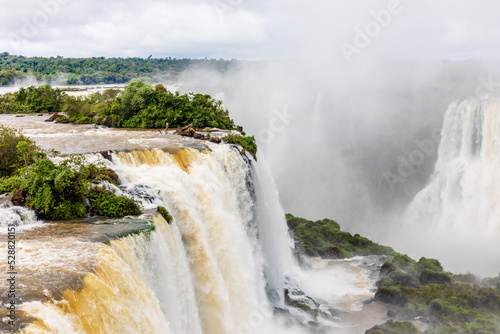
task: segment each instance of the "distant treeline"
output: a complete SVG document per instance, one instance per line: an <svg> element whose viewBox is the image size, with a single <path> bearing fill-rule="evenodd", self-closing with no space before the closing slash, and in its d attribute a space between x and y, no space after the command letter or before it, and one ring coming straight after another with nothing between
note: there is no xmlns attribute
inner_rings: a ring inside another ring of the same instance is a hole
<svg viewBox="0 0 500 334"><path fill-rule="evenodd" d="M227 70L237 62L236 60L197 59L153 58L107 58L103 57L81 58L65 58L60 56L47 58L41 57L28 57L12 55L4 51L0 56L0 86L6 86L14 84L16 80L22 80L32 75L38 80L43 80L50 84L77 85L100 84L114 84L127 83L134 79L145 81L156 81L175 80L183 70L195 67L204 67L223 72Z"/></svg>

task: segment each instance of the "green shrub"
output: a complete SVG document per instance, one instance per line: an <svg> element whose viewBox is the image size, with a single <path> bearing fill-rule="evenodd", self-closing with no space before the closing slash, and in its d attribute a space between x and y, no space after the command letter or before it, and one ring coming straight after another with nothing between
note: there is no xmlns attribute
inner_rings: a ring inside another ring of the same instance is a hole
<svg viewBox="0 0 500 334"><path fill-rule="evenodd" d="M21 179L17 176L10 176L12 177L0 178L0 194L7 193L14 191L14 190L19 188L21 181Z"/></svg>
<svg viewBox="0 0 500 334"><path fill-rule="evenodd" d="M72 157L57 165L48 159L44 158L38 160L31 166L23 170L20 174L20 183L18 188L26 193L25 205L34 209L37 214L43 218L52 219L61 219L80 218L86 216L85 197L88 187L88 177L74 166L78 166L83 170L82 159Z"/></svg>
<svg viewBox="0 0 500 334"><path fill-rule="evenodd" d="M28 112L34 113L45 112L61 112L66 94L58 88L53 88L49 85L43 85L38 87L32 86L25 88L21 87L18 92L14 94L16 102L26 107Z"/></svg>
<svg viewBox="0 0 500 334"><path fill-rule="evenodd" d="M15 96L14 94L5 94L0 96L0 114L13 114L28 113L30 112L29 107L16 101Z"/></svg>
<svg viewBox="0 0 500 334"><path fill-rule="evenodd" d="M88 166L88 170L90 173L90 177L89 175L90 180L94 183L98 183L104 181L106 181L113 184L117 186L119 183L119 178L115 171L112 170L107 168L97 166L92 164Z"/></svg>
<svg viewBox="0 0 500 334"><path fill-rule="evenodd" d="M12 175L18 168L25 167L33 162L38 158L42 157L45 155L40 148L35 145L33 141L23 135L17 130L1 125L0 126L0 177L4 177Z"/></svg>
<svg viewBox="0 0 500 334"><path fill-rule="evenodd" d="M233 129L234 123L227 110L222 108L222 102L213 99L210 95L189 93L181 95L177 92L170 92L162 85L151 86L139 81L131 83L113 100L107 106L100 114L96 121L102 124L117 127L132 127L155 128L164 129L166 122L171 127L178 127L191 124L196 128L215 127L223 129Z"/></svg>
<svg viewBox="0 0 500 334"><path fill-rule="evenodd" d="M435 259L428 259L424 257L422 257L418 262L418 266L420 270L427 269L439 272L443 271L443 268L439 261Z"/></svg>
<svg viewBox="0 0 500 334"><path fill-rule="evenodd" d="M86 163L82 156L72 156L57 164L44 157L37 160L30 166L19 170L19 175L3 179L0 187L0 191L13 191L18 189L22 192L25 205L31 208L42 218L54 220L86 217L87 212L86 201L88 197L93 212L100 215L114 217L119 217L141 213L136 203L132 200L125 196L118 196L111 192L94 186L93 183L107 181L116 184L118 179L116 173L102 166Z"/></svg>
<svg viewBox="0 0 500 334"><path fill-rule="evenodd" d="M158 213L162 215L163 217L167 222L167 223L171 223L173 221L173 217L170 214L167 209L162 206L158 206L157 209Z"/></svg>
<svg viewBox="0 0 500 334"><path fill-rule="evenodd" d="M405 306L408 302L404 292L400 286L381 286L377 291L374 298L379 301L383 302L387 304L394 305Z"/></svg>
<svg viewBox="0 0 500 334"><path fill-rule="evenodd" d="M102 216L113 217L122 217L128 215L136 215L141 214L138 204L134 200L122 195L118 196L113 192L100 187L92 188L87 195L87 197L90 203L91 212Z"/></svg>
<svg viewBox="0 0 500 334"><path fill-rule="evenodd" d="M234 134L229 134L223 137L222 136L222 141L229 143L236 144L242 146L244 150L249 152L255 159L256 157L257 149L257 145L254 137L252 136L247 136L245 137L240 135Z"/></svg>

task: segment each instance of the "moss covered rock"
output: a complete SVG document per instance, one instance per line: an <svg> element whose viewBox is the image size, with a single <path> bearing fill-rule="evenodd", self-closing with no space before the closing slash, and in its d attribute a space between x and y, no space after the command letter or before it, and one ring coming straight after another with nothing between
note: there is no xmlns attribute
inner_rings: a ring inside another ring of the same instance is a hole
<svg viewBox="0 0 500 334"><path fill-rule="evenodd" d="M380 301L387 304L399 306L405 306L408 302L403 290L399 287L401 286L393 285L391 286L381 286L377 291L374 298L375 300Z"/></svg>
<svg viewBox="0 0 500 334"><path fill-rule="evenodd" d="M107 168L96 168L95 170L91 172L90 179L95 183L106 181L111 183L115 185L119 185L119 178L115 171L111 169Z"/></svg>
<svg viewBox="0 0 500 334"><path fill-rule="evenodd" d="M424 285L429 284L439 284L450 283L451 281L451 275L448 273L440 271L436 271L429 269L423 269L421 273L419 278L420 284Z"/></svg>
<svg viewBox="0 0 500 334"><path fill-rule="evenodd" d="M327 258L349 258L355 255L386 255L395 253L392 248L380 245L372 241L357 234L353 235L340 229L340 225L335 221L328 219L313 221L287 214L286 217L288 226L293 233L297 248L309 256L319 256Z"/></svg>
<svg viewBox="0 0 500 334"><path fill-rule="evenodd" d="M422 332L410 322L406 321L404 322L389 320L382 325L378 325L365 332L367 334L418 334Z"/></svg>

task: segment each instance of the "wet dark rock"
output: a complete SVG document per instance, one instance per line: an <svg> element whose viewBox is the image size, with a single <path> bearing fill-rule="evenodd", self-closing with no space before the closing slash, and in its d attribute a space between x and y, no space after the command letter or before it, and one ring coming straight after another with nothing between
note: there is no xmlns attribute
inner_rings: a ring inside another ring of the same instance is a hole
<svg viewBox="0 0 500 334"><path fill-rule="evenodd" d="M333 308L328 303L328 302L321 299L308 296L301 290L294 288L285 289L285 304L296 309L303 311L307 316L297 320L305 325L314 327L313 324L319 324L321 319L327 319L331 320L334 319L344 312Z"/></svg>
<svg viewBox="0 0 500 334"><path fill-rule="evenodd" d="M192 137L196 139L203 139L204 137L204 136L200 134L195 132Z"/></svg>
<svg viewBox="0 0 500 334"><path fill-rule="evenodd" d="M219 138L212 137L208 139L210 142L219 144L221 141Z"/></svg>
<svg viewBox="0 0 500 334"><path fill-rule="evenodd" d="M26 199L26 195L27 195L26 191L20 190L22 189L17 189L14 193L11 199L12 203L17 206L24 206L25 201Z"/></svg>
<svg viewBox="0 0 500 334"><path fill-rule="evenodd" d="M315 318L317 318L319 314L319 310L318 309L320 305L314 299L310 297L305 295L302 291L294 289L295 290L290 291L286 289L285 292L285 302L286 304L302 310L310 314Z"/></svg>
<svg viewBox="0 0 500 334"><path fill-rule="evenodd" d="M142 184L133 184L133 186L131 187L123 186L119 186L120 189L124 192L132 195L137 198L140 198L147 202L152 203L155 201L155 192L158 190L153 189L150 187L146 185Z"/></svg>
<svg viewBox="0 0 500 334"><path fill-rule="evenodd" d="M112 161L112 156L110 152L111 151L101 151L100 153L104 159L106 159L110 161Z"/></svg>

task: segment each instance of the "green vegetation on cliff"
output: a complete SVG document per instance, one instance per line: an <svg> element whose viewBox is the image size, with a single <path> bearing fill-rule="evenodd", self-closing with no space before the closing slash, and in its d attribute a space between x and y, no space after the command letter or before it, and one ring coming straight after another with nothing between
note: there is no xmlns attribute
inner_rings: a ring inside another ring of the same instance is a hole
<svg viewBox="0 0 500 334"><path fill-rule="evenodd" d="M500 333L500 288L462 282L462 275L455 276L444 271L438 260L422 258L417 262L405 255L398 254L389 258L382 266L380 274L380 279L377 283L378 289L375 296L375 300L381 301L389 305L393 309L388 313L392 317L399 320L411 320L417 318L424 319L432 327L425 332L430 334L447 333ZM496 279L486 279L484 283L496 282Z"/></svg>
<svg viewBox="0 0 500 334"><path fill-rule="evenodd" d="M246 150L247 151L255 158L256 158L257 149L257 145L254 137L252 136L244 136L233 134L229 134L224 137L222 137L222 141L229 143L236 144L242 146L243 148L242 154L244 154Z"/></svg>
<svg viewBox="0 0 500 334"><path fill-rule="evenodd" d="M383 255L384 262L380 269L374 300L386 303L389 309L388 316L392 319L367 331L370 334L405 334L422 332L411 322L418 319L429 327L424 333L431 334L473 334L500 333L500 276L481 280L472 274L454 275L445 271L438 260L422 257L418 262L406 255L395 252L390 247L382 246L360 236L341 231L338 223L328 219L311 221L288 214L286 216L288 227L292 230L297 247L307 255L331 258L341 258L356 255Z"/></svg>
<svg viewBox="0 0 500 334"><path fill-rule="evenodd" d="M175 59L169 57L161 59L151 58L114 58L94 57L90 58L38 57L28 57L12 55L4 51L0 55L0 86L12 85L17 80L22 80L31 75L40 80L44 80L50 84L73 85L112 84L127 83L134 79L157 81L175 80L181 72L191 68L202 67L221 72L227 71L238 62L234 60L196 59Z"/></svg>
<svg viewBox="0 0 500 334"><path fill-rule="evenodd" d="M380 245L372 241L357 234L353 235L348 232L341 231L338 223L329 219L325 219L316 221L312 221L302 218L296 217L291 214L286 214L287 223L290 229L293 233L296 245L308 255L313 256L320 256L330 258L348 258L357 255L386 255L394 253L394 250L390 247Z"/></svg>
<svg viewBox="0 0 500 334"><path fill-rule="evenodd" d="M81 218L86 216L88 212L111 217L122 217L126 215L135 215L141 213L136 202L125 196L119 196L96 185L105 181L116 184L118 180L116 173L101 166L86 163L82 156L72 156L59 163L55 163L47 158L47 154L40 149L29 139L12 129L0 126L0 183L0 193L11 193L11 199L17 205L24 205L34 210L39 217L47 219L62 219ZM86 205L88 199L90 206Z"/></svg>
<svg viewBox="0 0 500 334"><path fill-rule="evenodd" d="M168 222L166 223L171 223L173 220L173 218L166 208L165 208L162 206L158 206L157 209L158 213Z"/></svg>

